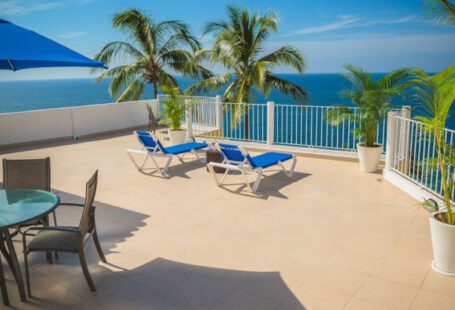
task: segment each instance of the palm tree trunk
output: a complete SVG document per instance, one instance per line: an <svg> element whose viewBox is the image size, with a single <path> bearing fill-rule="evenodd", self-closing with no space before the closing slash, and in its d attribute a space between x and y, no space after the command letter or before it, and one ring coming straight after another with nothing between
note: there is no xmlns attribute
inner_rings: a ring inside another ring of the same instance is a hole
<svg viewBox="0 0 455 310"><path fill-rule="evenodd" d="M156 82L153 83L154 99L157 99L158 97L158 87Z"/></svg>
<svg viewBox="0 0 455 310"><path fill-rule="evenodd" d="M245 136L245 140L247 140L248 141L250 137L249 136L249 97L250 99L249 89L246 89L244 103L245 107L244 116Z"/></svg>

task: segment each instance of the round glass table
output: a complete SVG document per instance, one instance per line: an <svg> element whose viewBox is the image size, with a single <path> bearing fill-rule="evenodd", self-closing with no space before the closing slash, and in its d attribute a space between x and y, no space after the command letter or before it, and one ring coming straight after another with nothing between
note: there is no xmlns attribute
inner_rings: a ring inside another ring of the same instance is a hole
<svg viewBox="0 0 455 310"><path fill-rule="evenodd" d="M59 204L59 199L55 194L41 190L27 189L11 189L9 190L0 190L0 251L5 258L13 273L18 286L20 296L22 301L26 300L25 289L20 268L11 238L9 228L14 228L22 224L32 222L45 216L54 211ZM8 304L8 298L2 269L0 267L0 288L2 292L4 302Z"/></svg>

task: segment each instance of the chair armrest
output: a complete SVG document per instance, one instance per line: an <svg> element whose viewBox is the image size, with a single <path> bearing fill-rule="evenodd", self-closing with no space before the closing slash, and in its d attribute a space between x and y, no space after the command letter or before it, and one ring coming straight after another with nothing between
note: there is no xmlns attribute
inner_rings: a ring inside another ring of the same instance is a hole
<svg viewBox="0 0 455 310"><path fill-rule="evenodd" d="M71 206L82 207L82 208L86 206L84 204L72 203L60 203L59 206ZM97 208L95 207L97 206L93 205L91 207L93 211Z"/></svg>

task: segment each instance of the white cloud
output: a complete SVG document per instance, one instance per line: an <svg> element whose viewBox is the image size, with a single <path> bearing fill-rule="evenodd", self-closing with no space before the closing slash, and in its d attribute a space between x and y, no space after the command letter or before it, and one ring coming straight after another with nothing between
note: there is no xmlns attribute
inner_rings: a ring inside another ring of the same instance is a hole
<svg viewBox="0 0 455 310"><path fill-rule="evenodd" d="M356 24L359 20L358 18L350 16L341 16L337 21L327 24L319 26L303 28L292 32L290 35L303 34L309 34L326 32L336 30L338 29L349 28Z"/></svg>
<svg viewBox="0 0 455 310"><path fill-rule="evenodd" d="M2 16L9 16L26 15L35 12L46 11L55 9L65 7L72 4L76 4L83 5L91 2L93 0L79 0L81 1L73 0L64 0L42 1L18 0L1 0L0 5L0 12Z"/></svg>
<svg viewBox="0 0 455 310"><path fill-rule="evenodd" d="M417 20L417 16L405 16L400 18L394 19L376 20L372 20L368 21L354 16L348 15L340 15L338 19L333 22L326 24L318 26L308 27L296 30L281 36L285 37L306 34L312 34L328 32L341 29L354 28L360 28L367 27L375 25L399 24L403 23L414 22Z"/></svg>
<svg viewBox="0 0 455 310"><path fill-rule="evenodd" d="M64 39L76 38L79 37L86 36L87 34L87 32L81 31L71 31L73 32L68 32L57 35L57 37Z"/></svg>

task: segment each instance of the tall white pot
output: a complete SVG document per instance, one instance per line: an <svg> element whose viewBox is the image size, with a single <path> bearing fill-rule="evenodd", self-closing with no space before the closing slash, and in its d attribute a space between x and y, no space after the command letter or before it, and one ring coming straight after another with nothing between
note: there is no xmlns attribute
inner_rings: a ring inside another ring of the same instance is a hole
<svg viewBox="0 0 455 310"><path fill-rule="evenodd" d="M432 266L434 270L442 274L451 276L455 276L455 225L451 225L444 223L440 221L435 218L436 215L445 212L438 212L431 214L429 218L433 252L433 261Z"/></svg>
<svg viewBox="0 0 455 310"><path fill-rule="evenodd" d="M170 140L171 144L174 145L181 144L186 142L187 131L185 130L179 130L175 131L170 129L168 129L168 133Z"/></svg>
<svg viewBox="0 0 455 310"><path fill-rule="evenodd" d="M378 145L373 147L367 147L360 145L362 144L357 144L357 147L361 171L368 172L376 172L379 163L382 150L382 145Z"/></svg>

